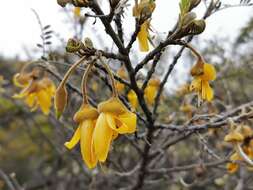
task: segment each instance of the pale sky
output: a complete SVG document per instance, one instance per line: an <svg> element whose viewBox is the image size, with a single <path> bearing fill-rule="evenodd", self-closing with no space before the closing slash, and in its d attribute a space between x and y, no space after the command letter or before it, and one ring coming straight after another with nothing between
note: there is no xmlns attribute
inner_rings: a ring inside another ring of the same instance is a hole
<svg viewBox="0 0 253 190"><path fill-rule="evenodd" d="M70 30L70 25L65 25L63 21L67 19L65 14L59 10L62 8L57 5L56 0L7 0L5 1L1 1L0 12L0 21L1 25L0 36L0 55L8 56L11 57L16 55L20 55L24 58L26 57L23 48L25 46L29 50L36 48L36 45L39 41L40 30L35 17L31 10L31 8L35 9L38 13L44 25L48 24L52 25L53 30L60 33L62 37L66 40L70 37L72 37L72 33ZM253 7L242 8L233 8L218 12L212 16L207 21L207 27L205 31L201 36L201 39L209 39L217 35L221 37L225 37L234 38L238 31L248 20L252 14ZM152 24L155 30L161 33L167 32L175 23L178 16L178 4L179 0L156 0L157 7L154 13ZM131 19L126 20L124 23L124 27L131 32L134 28L134 24L132 16ZM202 16L204 9L204 3L198 9L194 10L200 18ZM228 0L224 2L229 2L233 4L239 2L239 0ZM90 35L89 30L86 35ZM105 31L101 30L101 34Z"/></svg>

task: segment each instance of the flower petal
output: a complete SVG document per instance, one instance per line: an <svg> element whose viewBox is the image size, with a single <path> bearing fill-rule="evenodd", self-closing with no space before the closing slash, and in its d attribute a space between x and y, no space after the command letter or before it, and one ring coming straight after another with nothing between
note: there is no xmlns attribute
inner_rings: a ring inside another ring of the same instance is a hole
<svg viewBox="0 0 253 190"><path fill-rule="evenodd" d="M119 115L117 118L116 122L118 125L119 121L118 123L119 120L122 125L126 125L128 129L125 133L134 133L136 130L137 121L137 117L136 114L133 113L129 111L130 112L128 112L124 114Z"/></svg>
<svg viewBox="0 0 253 190"><path fill-rule="evenodd" d="M47 115L49 114L51 105L51 96L44 90L39 90L41 91L37 92L38 104L40 107L43 113Z"/></svg>
<svg viewBox="0 0 253 190"><path fill-rule="evenodd" d="M205 63L204 66L204 74L200 76L202 80L208 81L213 80L215 80L216 76L216 72L215 67L211 64Z"/></svg>
<svg viewBox="0 0 253 190"><path fill-rule="evenodd" d="M30 108L35 106L36 100L36 94L34 93L32 93L28 95L25 97L25 102Z"/></svg>
<svg viewBox="0 0 253 190"><path fill-rule="evenodd" d="M145 52L149 51L148 37L149 33L148 35L148 29L149 25L148 21L145 21L141 26L141 28L137 36L139 43L140 51Z"/></svg>
<svg viewBox="0 0 253 190"><path fill-rule="evenodd" d="M132 90L127 94L128 100L133 108L136 109L138 104L138 99L136 93Z"/></svg>
<svg viewBox="0 0 253 190"><path fill-rule="evenodd" d="M117 117L112 114L108 113L104 114L106 115L106 120L110 128L117 132L121 134L127 133L128 131L128 126L121 122L117 120Z"/></svg>
<svg viewBox="0 0 253 190"><path fill-rule="evenodd" d="M209 81L202 81L202 87L201 91L202 89L202 94L201 96L203 100L211 101L213 98L213 91L208 82Z"/></svg>
<svg viewBox="0 0 253 190"><path fill-rule="evenodd" d="M79 142L81 134L81 132L80 125L76 130L73 136L70 141L69 141L64 144L66 148L67 147L69 149L71 149Z"/></svg>
<svg viewBox="0 0 253 190"><path fill-rule="evenodd" d="M228 172L232 174L233 173L234 173L238 170L239 166L238 164L234 163L228 163L226 167L227 167Z"/></svg>
<svg viewBox="0 0 253 190"><path fill-rule="evenodd" d="M197 91L198 92L201 88L201 79L198 77L196 77L196 79L195 77L191 83L190 87L190 91Z"/></svg>
<svg viewBox="0 0 253 190"><path fill-rule="evenodd" d="M144 95L146 100L149 105L152 105L154 103L155 97L157 93L157 89L158 90L156 86L147 86L147 88L145 90Z"/></svg>
<svg viewBox="0 0 253 190"><path fill-rule="evenodd" d="M93 140L95 153L99 161L103 162L106 160L109 150L112 139L113 131L108 125L108 124L106 120L106 115L103 113L101 113L98 118L96 124L93 135Z"/></svg>
<svg viewBox="0 0 253 190"><path fill-rule="evenodd" d="M95 167L97 163L97 160L95 155L94 148L92 142L92 138L93 132L95 127L93 121L91 120L85 120L81 125L81 133L80 144L82 157L84 161L85 162L89 169L91 169Z"/></svg>

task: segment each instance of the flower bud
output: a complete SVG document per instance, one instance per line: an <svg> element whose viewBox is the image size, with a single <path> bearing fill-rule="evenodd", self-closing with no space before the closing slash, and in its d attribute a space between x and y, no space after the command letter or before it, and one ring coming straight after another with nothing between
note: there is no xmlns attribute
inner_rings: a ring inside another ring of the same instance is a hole
<svg viewBox="0 0 253 190"><path fill-rule="evenodd" d="M204 20L202 19L198 20L194 20L189 26L189 30L190 28L189 33L191 35L197 35L201 33L205 30L206 25Z"/></svg>
<svg viewBox="0 0 253 190"><path fill-rule="evenodd" d="M89 48L90 49L94 48L93 47L93 43L90 38L87 37L84 39L84 43L85 47Z"/></svg>
<svg viewBox="0 0 253 190"><path fill-rule="evenodd" d="M202 0L190 0L190 5L189 10L191 10L196 7L198 6L201 1Z"/></svg>
<svg viewBox="0 0 253 190"><path fill-rule="evenodd" d="M56 91L54 101L54 103L56 114L57 119L59 119L61 116L64 110L67 103L68 94L66 89L65 85L59 85L59 86Z"/></svg>
<svg viewBox="0 0 253 190"><path fill-rule="evenodd" d="M81 41L71 38L70 38L67 43L66 50L66 51L70 53L74 53L78 51L84 47L84 45Z"/></svg>

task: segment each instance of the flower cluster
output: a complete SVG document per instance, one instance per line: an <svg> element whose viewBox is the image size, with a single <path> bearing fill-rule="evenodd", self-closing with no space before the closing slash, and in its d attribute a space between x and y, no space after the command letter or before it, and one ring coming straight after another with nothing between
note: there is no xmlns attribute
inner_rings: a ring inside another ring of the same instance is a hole
<svg viewBox="0 0 253 190"><path fill-rule="evenodd" d="M242 162L246 163L246 167L250 170L252 170L253 168L253 131L249 126L245 125L239 125L235 127L233 125L232 128L230 132L224 137L224 141L230 143L234 147L235 151L230 157L230 161L232 162L227 164L227 169L229 173L235 173L239 168L239 163Z"/></svg>
<svg viewBox="0 0 253 190"><path fill-rule="evenodd" d="M98 161L101 162L105 162L107 158L112 142L117 138L119 134L128 134L136 132L136 126L137 118L135 114L128 110L126 106L122 103L118 96L118 93L114 79L110 69L105 63L100 55L89 62L86 71L83 76L82 82L82 86L83 102L79 110L75 113L74 117L74 121L78 123L78 127L70 141L66 142L65 145L68 149L72 149L79 141L80 143L82 157L87 166L91 169L96 167ZM98 57L107 71L110 77L112 86L113 93L112 98L106 101L101 102L96 108L90 105L88 99L86 86L88 81L88 75L94 63ZM72 71L80 64L85 60L83 58L76 63L72 66L63 79L61 83L57 89L55 99L55 105L57 112L58 118L62 113L66 107L67 99L67 92L65 86L66 81Z"/></svg>

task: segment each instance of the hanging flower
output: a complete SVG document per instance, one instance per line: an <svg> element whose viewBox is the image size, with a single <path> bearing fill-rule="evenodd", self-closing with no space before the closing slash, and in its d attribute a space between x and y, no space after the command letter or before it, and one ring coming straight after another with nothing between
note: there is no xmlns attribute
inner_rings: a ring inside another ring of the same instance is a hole
<svg viewBox="0 0 253 190"><path fill-rule="evenodd" d="M149 105L152 105L154 102L155 98L157 94L158 89L160 84L160 80L158 79L153 78L153 79L150 80L144 92L144 95L145 99Z"/></svg>
<svg viewBox="0 0 253 190"><path fill-rule="evenodd" d="M106 159L109 151L111 142L119 135L117 134L125 134L134 133L136 130L136 115L127 109L124 105L117 97L114 97L110 99L99 104L98 107L99 116L97 120L93 135L93 139L95 154L100 162L105 162Z"/></svg>
<svg viewBox="0 0 253 190"><path fill-rule="evenodd" d="M190 90L193 91L197 92L198 94L199 99L210 101L213 99L213 89L210 87L209 82L215 80L216 76L216 71L213 65L206 63L201 64L203 65L195 65L192 69L191 73L194 78L190 86Z"/></svg>
<svg viewBox="0 0 253 190"><path fill-rule="evenodd" d="M123 79L127 79L127 74L124 68L125 67L120 67L118 71L117 70L117 75L121 78ZM116 87L117 91L121 93L122 92L124 91L125 87L126 86L122 83L118 81L116 83Z"/></svg>
<svg viewBox="0 0 253 190"><path fill-rule="evenodd" d="M95 156L94 147L92 142L92 138L94 130L96 124L96 120L98 116L98 114L97 110L93 107L87 104L83 104L79 110L75 115L74 117L74 121L78 123L78 127L70 141L65 143L64 145L69 149L71 149L75 147L78 142L80 142L80 144L81 154L84 161L88 167L90 169L94 168L97 164L97 157Z"/></svg>
<svg viewBox="0 0 253 190"><path fill-rule="evenodd" d="M131 89L127 95L128 99L128 100L130 103L133 109L136 109L138 105L138 99L136 93L132 90Z"/></svg>
<svg viewBox="0 0 253 190"><path fill-rule="evenodd" d="M51 100L55 93L55 86L51 79L47 77L43 77L42 79L38 79L34 78L34 74L24 74L20 73L15 75L13 80L15 85L21 88L22 88L22 91L18 94L16 94L12 97L19 99L24 99L24 101L31 109L33 111L40 107L40 108L44 114L48 115L50 111L50 109L52 102Z"/></svg>
<svg viewBox="0 0 253 190"><path fill-rule="evenodd" d="M155 2L152 0L141 0L139 4L136 4L133 8L133 16L139 18L139 19L143 19L145 20L140 27L140 30L137 36L139 43L140 49L142 52L146 52L149 51L149 46L148 42L150 23L150 19L148 19L151 15L155 8Z"/></svg>

